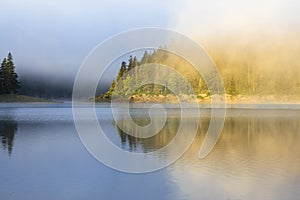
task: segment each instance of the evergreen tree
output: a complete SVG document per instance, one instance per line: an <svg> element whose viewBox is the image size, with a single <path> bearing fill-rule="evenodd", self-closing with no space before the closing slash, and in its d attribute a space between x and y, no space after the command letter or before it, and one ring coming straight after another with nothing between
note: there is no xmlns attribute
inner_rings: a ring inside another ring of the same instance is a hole
<svg viewBox="0 0 300 200"><path fill-rule="evenodd" d="M0 73L0 94L5 94L6 92L6 84L5 80L7 79L7 62L6 58L4 58L1 64Z"/></svg>
<svg viewBox="0 0 300 200"><path fill-rule="evenodd" d="M127 69L127 71L131 71L129 70L133 69L134 65L134 63L132 55L130 55L129 62Z"/></svg>
<svg viewBox="0 0 300 200"><path fill-rule="evenodd" d="M114 80L113 80L111 84L111 86L109 90L105 93L103 97L107 99L110 99L115 88L116 84Z"/></svg>
<svg viewBox="0 0 300 200"><path fill-rule="evenodd" d="M120 68L118 73L117 78L116 80L119 81L123 76L126 72L126 63L127 62L123 61Z"/></svg>
<svg viewBox="0 0 300 200"><path fill-rule="evenodd" d="M149 62L149 55L147 51L145 51L141 59L140 63L141 65Z"/></svg>
<svg viewBox="0 0 300 200"><path fill-rule="evenodd" d="M133 61L133 68L137 67L138 65L139 64L137 59L136 56L134 56Z"/></svg>
<svg viewBox="0 0 300 200"><path fill-rule="evenodd" d="M124 80L125 76L124 78L126 71L126 63L127 62L123 61L119 70L116 80L118 82L119 86L121 89L122 91L124 87L123 81L124 83ZM115 86L111 87L112 88L112 92L114 90ZM118 93L120 92L119 90Z"/></svg>
<svg viewBox="0 0 300 200"><path fill-rule="evenodd" d="M16 72L15 71L15 66L14 66L12 54L9 52L7 60L7 64L8 76L9 77L7 81L10 83L8 83L9 87L9 93L16 93L18 88L20 88L20 84L18 80L18 76Z"/></svg>
<svg viewBox="0 0 300 200"><path fill-rule="evenodd" d="M5 94L16 93L18 88L20 88L20 84L18 80L18 76L16 72L15 71L15 67L13 62L13 58L11 53L9 53L7 59L5 58L2 63L1 65L0 72L0 92L1 94Z"/></svg>

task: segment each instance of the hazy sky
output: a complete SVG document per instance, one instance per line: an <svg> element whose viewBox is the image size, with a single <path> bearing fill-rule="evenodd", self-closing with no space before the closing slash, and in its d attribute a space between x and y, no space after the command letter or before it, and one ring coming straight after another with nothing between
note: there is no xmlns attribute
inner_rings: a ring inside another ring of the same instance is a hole
<svg viewBox="0 0 300 200"><path fill-rule="evenodd" d="M300 25L300 3L296 0L253 0L249 1L233 0L224 1L202 0L189 0L185 1L173 0L135 0L129 1L113 0L9 0L0 0L0 22L1 26L0 37L0 58L6 56L9 51L13 53L18 72L29 71L33 69L38 72L53 74L53 76L63 76L70 73L73 77L83 60L92 49L100 42L112 35L129 29L141 27L167 27L188 34L197 40L203 38L220 34L240 31L249 33L254 30L259 31L292 31L298 29Z"/></svg>
<svg viewBox="0 0 300 200"><path fill-rule="evenodd" d="M50 73L59 76L69 73L74 74L87 54L100 42L112 35L132 28L152 26L159 27L166 27L172 14L174 2L171 0L164 1L156 0L136 0L132 1L110 0L48 0L0 0L0 23L2 27L0 33L0 54L1 58L5 57L10 50L13 53L17 67L17 70L21 72L25 70L33 69L38 72Z"/></svg>
<svg viewBox="0 0 300 200"><path fill-rule="evenodd" d="M265 34L269 35L280 34L293 31L299 31L300 25L300 2L297 0L250 0L246 1L242 0L227 0L223 1L201 0L200 1L194 0L186 0L185 5L178 14L176 22L176 28L182 32L187 34L196 39L204 39L207 37L217 37L221 35L236 34L243 34L253 36L253 34L259 35L260 34Z"/></svg>

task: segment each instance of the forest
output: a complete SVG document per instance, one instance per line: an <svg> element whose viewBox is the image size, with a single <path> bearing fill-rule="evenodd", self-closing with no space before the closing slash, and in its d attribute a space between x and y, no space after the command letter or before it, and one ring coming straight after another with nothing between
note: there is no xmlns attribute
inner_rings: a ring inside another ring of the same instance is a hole
<svg viewBox="0 0 300 200"><path fill-rule="evenodd" d="M290 64L279 62L269 63L275 59L266 57L264 62L258 65L258 55L255 55L255 51L251 48L241 51L233 57L232 51L221 51L221 49L216 48L212 55L212 57L221 74L225 86L226 94L231 96L242 95L252 96L256 95L261 96L273 95L279 97L284 95L291 96L300 96L300 87L299 70L295 67L283 66ZM95 99L99 101L103 99L110 99L113 93L117 82L123 86L116 92L123 96L128 97L126 94L140 95L144 94L149 95L167 95L173 92L167 89L170 85L183 91L185 90L179 87L186 87L172 77L166 76L166 85L161 85L149 84L142 87L135 91L130 91L134 81L142 81L145 76L149 76L151 74L139 70L139 66L149 63L160 63L172 67L186 78L192 86L198 98L210 95L207 87L201 76L190 63L178 56L161 49L150 51L145 51L141 59L137 59L137 57L130 55L129 60L122 62L118 73L109 90ZM156 76L161 75L159 70L153 68L151 75ZM134 76L125 75L134 68ZM213 74L209 81L214 81ZM261 58L262 62L265 59Z"/></svg>
<svg viewBox="0 0 300 200"><path fill-rule="evenodd" d="M222 43L207 45L208 53L216 65L222 77L227 95L233 96L244 95L249 97L256 96L274 96L274 98L279 99L283 97L288 100L294 98L298 99L300 96L300 66L298 60L299 47L288 40L283 43L266 43L255 41L251 43L241 44L229 40ZM184 93L187 86L173 76L165 74L163 75L160 70L152 68L147 71L142 70L140 66L151 63L157 63L172 67L188 80L199 99L210 95L210 92L198 71L189 63L184 59L176 55L159 48L155 50L147 50L141 55L130 55L128 59L120 63L118 72L111 83L110 88L103 86L97 94L103 93L97 97L95 101L110 100L113 93L126 97L129 95L143 95L153 96L162 95L166 96L173 93L169 88L173 88ZM30 74L28 73L19 77L16 72L12 54L10 52L7 57L2 60L0 71L0 94L11 94L16 93L25 95L50 99L70 99L72 96L72 80L59 80L52 77ZM147 77L154 77L158 76L164 76L166 80L163 85L147 84L133 92L133 86L136 81L141 82ZM116 83L122 84L120 91L115 91ZM133 76L126 75L129 71L133 71ZM214 82L213 73L210 78L210 82ZM107 88L107 92L102 92Z"/></svg>

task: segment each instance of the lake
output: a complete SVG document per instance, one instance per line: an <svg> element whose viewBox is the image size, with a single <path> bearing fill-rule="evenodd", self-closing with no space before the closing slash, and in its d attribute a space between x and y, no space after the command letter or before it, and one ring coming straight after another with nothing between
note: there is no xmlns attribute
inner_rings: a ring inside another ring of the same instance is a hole
<svg viewBox="0 0 300 200"><path fill-rule="evenodd" d="M152 199L239 200L295 200L300 198L300 111L299 107L289 106L264 106L248 108L232 108L227 110L227 116L222 134L212 152L205 159L199 159L198 154L210 120L209 115L209 109L203 109L196 138L191 146L181 158L168 167L158 171L144 174L132 174L120 172L107 167L95 159L85 148L78 136L73 120L71 104L0 104L0 199L6 200L33 199L53 200L72 199ZM108 137L114 144L127 151L134 152L149 152L160 148L173 139L180 122L176 109L171 107L167 109L172 115L168 120L162 131L157 135L148 139L139 139L128 135L118 128L112 118L110 105L104 103L96 105L96 111L101 123L105 128ZM140 124L147 124L150 120L143 115L145 109L134 109L136 116L135 121Z"/></svg>

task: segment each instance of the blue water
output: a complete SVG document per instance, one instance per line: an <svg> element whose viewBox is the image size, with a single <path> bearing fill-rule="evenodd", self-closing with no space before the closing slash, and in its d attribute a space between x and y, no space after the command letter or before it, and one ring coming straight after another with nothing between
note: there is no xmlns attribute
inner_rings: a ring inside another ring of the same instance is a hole
<svg viewBox="0 0 300 200"><path fill-rule="evenodd" d="M187 199L219 199L224 200L229 199L294 200L299 199L300 193L300 111L291 107L287 108L249 109L237 108L228 110L225 126L220 139L210 155L202 160L198 160L198 152L204 137L209 121L209 110L203 110L198 133L194 142L187 152L177 161L170 166L159 171L145 174L132 174L124 173L108 168L91 156L80 141L73 121L71 104L0 104L0 138L1 142L0 157L0 199L6 200L33 199L57 200L64 199ZM118 131L112 120L109 104L99 104L96 109L99 120L105 121L106 127L109 132L108 137L117 145L130 151L152 150L159 147L163 144L159 138L152 141L138 140L129 137ZM172 132L177 126L176 116L173 116L165 132L172 140ZM133 112L139 113L139 108Z"/></svg>

